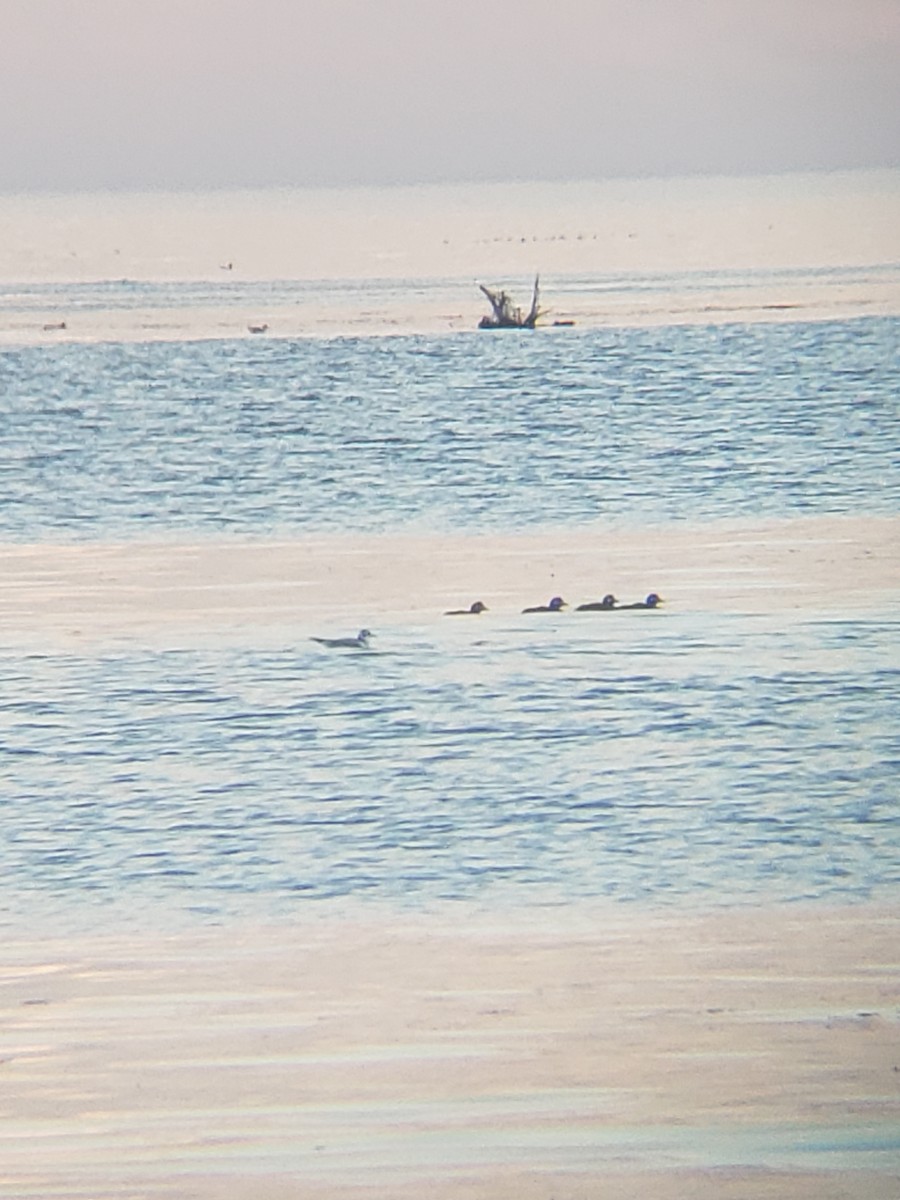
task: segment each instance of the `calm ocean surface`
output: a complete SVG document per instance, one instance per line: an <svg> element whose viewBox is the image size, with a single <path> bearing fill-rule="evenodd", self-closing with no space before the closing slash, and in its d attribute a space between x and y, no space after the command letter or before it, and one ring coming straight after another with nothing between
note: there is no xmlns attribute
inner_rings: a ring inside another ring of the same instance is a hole
<svg viewBox="0 0 900 1200"><path fill-rule="evenodd" d="M0 423L4 430L0 538L31 541L68 537L101 539L226 531L264 535L318 530L495 529L578 524L603 518L632 524L819 513L894 513L900 504L897 425L900 391L900 317L851 321L582 331L563 329L527 334L216 341L44 346L7 349L0 359Z"/></svg>
<svg viewBox="0 0 900 1200"><path fill-rule="evenodd" d="M900 883L897 615L811 616L695 615L677 611L608 617L387 628L372 655L327 656L311 644L154 652L148 649L31 655L3 646L0 712L0 920L16 921L25 909L104 910L280 913L338 897L417 906L458 899L499 906L593 898L714 904L751 900L896 897ZM574 526L603 519L622 525L835 513L899 512L900 319L880 317L844 321L402 337L77 344L9 347L0 354L1 540L38 541L236 534L264 537L315 531L477 530Z"/></svg>

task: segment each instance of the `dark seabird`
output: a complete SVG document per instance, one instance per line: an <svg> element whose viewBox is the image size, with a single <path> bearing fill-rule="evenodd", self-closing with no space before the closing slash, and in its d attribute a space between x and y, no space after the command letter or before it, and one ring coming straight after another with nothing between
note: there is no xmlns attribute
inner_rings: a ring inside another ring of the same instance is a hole
<svg viewBox="0 0 900 1200"><path fill-rule="evenodd" d="M354 637L326 638L312 636L311 640L329 648L338 649L351 649L356 650L369 648L368 644L373 635L369 629L363 629Z"/></svg>
<svg viewBox="0 0 900 1200"><path fill-rule="evenodd" d="M650 593L644 601L619 606L621 610L654 609L663 603L662 597L655 593Z"/></svg>
<svg viewBox="0 0 900 1200"><path fill-rule="evenodd" d="M567 607L566 603L561 597L557 596L551 599L547 605L529 607L522 610L523 613L552 612L559 612L562 608Z"/></svg>
<svg viewBox="0 0 900 1200"><path fill-rule="evenodd" d="M467 609L448 610L444 615L462 615L479 614L488 610L486 605L480 601L476 601Z"/></svg>
<svg viewBox="0 0 900 1200"><path fill-rule="evenodd" d="M601 601L587 603L577 606L576 611L608 611L615 608L617 601L613 594L606 594Z"/></svg>

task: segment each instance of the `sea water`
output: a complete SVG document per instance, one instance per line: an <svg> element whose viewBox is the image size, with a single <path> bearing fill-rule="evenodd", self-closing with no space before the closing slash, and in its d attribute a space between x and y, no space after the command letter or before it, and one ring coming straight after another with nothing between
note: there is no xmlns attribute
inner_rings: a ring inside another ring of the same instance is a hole
<svg viewBox="0 0 900 1200"><path fill-rule="evenodd" d="M217 340L9 348L0 362L4 502L0 510L0 539L49 540L59 537L117 538L227 531L253 535L316 531L475 530L575 525L599 519L634 524L802 514L896 513L900 494L897 460L900 317L800 324L738 324L605 330L338 339Z"/></svg>
<svg viewBox="0 0 900 1200"><path fill-rule="evenodd" d="M248 909L280 912L305 902L358 898L410 905L460 899L498 906L597 898L713 904L794 899L885 899L898 885L896 620L771 621L763 617L698 621L688 616L618 617L490 628L441 634L393 628L374 653L325 657L307 642L281 648L20 656L4 653L2 874L4 898L145 907L155 901L218 914Z"/></svg>
<svg viewBox="0 0 900 1200"><path fill-rule="evenodd" d="M28 912L159 912L292 914L300 907L362 901L419 907L456 900L495 907L591 900L712 904L798 899L896 898L900 877L897 616L873 609L862 613L693 614L682 610L592 618L390 625L371 654L328 656L305 640L163 651L137 646L86 652L0 650L0 902L9 923ZM622 527L740 517L897 513L900 497L897 439L900 317L886 315L771 321L679 319L697 276L665 277L665 320L492 335L454 328L405 336L185 336L182 326L157 339L92 335L39 346L10 335L0 360L1 540L39 542L363 531L370 533L553 529L604 521ZM30 282L5 290L15 318L62 287L69 313L102 290L101 314L165 308L192 330L192 311L229 308L236 284L216 279L202 284ZM361 279L316 286L351 307L388 286Z"/></svg>
<svg viewBox="0 0 900 1200"><path fill-rule="evenodd" d="M669 901L885 896L898 886L897 618L892 614L697 617L677 612L530 624L502 619L445 632L394 625L373 654L326 658L311 644L169 651L27 654L3 647L4 696L0 709L3 805L0 875L9 911L24 901L163 903L214 914L360 896L405 905L460 899L485 903L557 903L576 898ZM0 530L10 540L118 539L234 532L254 537L326 530L483 530L576 525L601 519L631 525L765 514L896 512L900 495L896 442L898 319L498 336L78 345L8 349L3 362L4 493Z"/></svg>

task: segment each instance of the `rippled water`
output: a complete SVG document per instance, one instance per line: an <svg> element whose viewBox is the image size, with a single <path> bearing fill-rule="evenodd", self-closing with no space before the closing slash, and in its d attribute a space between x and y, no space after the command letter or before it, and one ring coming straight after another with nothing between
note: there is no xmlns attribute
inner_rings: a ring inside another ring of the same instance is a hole
<svg viewBox="0 0 900 1200"><path fill-rule="evenodd" d="M184 904L226 912L251 892L277 909L301 899L359 895L408 904L458 897L502 903L604 896L620 899L708 899L870 896L900 882L896 793L900 756L894 709L900 686L896 622L822 620L788 625L765 618L622 614L514 621L485 630L387 630L378 652L334 656L307 642L275 651L135 653L90 658L55 656L4 662L3 735L6 795L0 874L25 889L111 901L179 897Z"/></svg>
<svg viewBox="0 0 900 1200"><path fill-rule="evenodd" d="M0 423L5 432L0 538L131 537L162 530L266 532L316 529L495 528L578 523L603 516L633 522L852 511L897 511L900 494L896 433L900 387L900 319L881 318L831 323L644 329L473 336L84 345L11 349L0 358Z"/></svg>
<svg viewBox="0 0 900 1200"><path fill-rule="evenodd" d="M900 883L897 793L900 759L895 710L900 687L897 620L704 615L671 611L385 627L373 654L328 655L312 643L189 651L30 656L2 650L0 902L8 915L33 902L179 906L219 914L259 902L267 911L344 896L417 904L460 898L503 904L591 897L685 901L885 896ZM33 541L233 530L254 535L295 530L568 526L603 516L626 522L898 509L898 320L883 318L833 324L550 332L544 335L85 345L14 349L2 355L3 496L0 537Z"/></svg>

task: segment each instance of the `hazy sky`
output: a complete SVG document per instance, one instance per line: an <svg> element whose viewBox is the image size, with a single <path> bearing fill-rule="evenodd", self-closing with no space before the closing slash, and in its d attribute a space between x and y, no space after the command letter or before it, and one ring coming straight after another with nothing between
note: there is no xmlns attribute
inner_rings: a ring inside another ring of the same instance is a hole
<svg viewBox="0 0 900 1200"><path fill-rule="evenodd" d="M488 179L582 179L705 172L734 173L900 165L900 0L171 0L0 0L0 190L400 183Z"/></svg>

